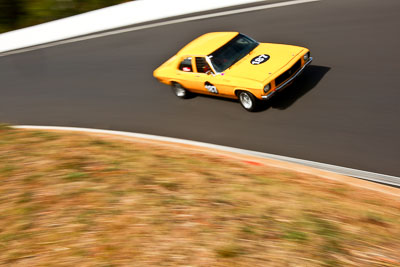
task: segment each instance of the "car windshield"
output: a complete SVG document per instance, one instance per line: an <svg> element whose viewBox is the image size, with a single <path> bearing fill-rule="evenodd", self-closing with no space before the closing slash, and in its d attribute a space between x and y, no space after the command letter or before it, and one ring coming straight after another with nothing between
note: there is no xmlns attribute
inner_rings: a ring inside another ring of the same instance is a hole
<svg viewBox="0 0 400 267"><path fill-rule="evenodd" d="M256 47L258 46L258 42L244 35L239 33L239 34L223 46L218 49L208 56L213 66L217 72L222 72L234 64L245 56L250 52Z"/></svg>

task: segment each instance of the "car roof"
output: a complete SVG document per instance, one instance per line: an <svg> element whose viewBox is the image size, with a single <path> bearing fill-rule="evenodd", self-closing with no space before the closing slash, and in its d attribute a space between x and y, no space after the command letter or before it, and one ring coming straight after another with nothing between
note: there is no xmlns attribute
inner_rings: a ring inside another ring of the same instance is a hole
<svg viewBox="0 0 400 267"><path fill-rule="evenodd" d="M238 32L212 32L200 36L189 43L178 52L177 55L208 55L210 54L225 44L239 34Z"/></svg>

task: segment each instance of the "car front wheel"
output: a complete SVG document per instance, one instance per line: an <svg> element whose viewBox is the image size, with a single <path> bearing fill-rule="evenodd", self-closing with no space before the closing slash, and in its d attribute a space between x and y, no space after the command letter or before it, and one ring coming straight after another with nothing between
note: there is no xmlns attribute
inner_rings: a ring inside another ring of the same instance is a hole
<svg viewBox="0 0 400 267"><path fill-rule="evenodd" d="M243 108L248 111L255 111L257 107L257 100L255 96L249 92L245 91L242 91L238 93L239 100Z"/></svg>
<svg viewBox="0 0 400 267"><path fill-rule="evenodd" d="M177 97L184 99L189 97L190 92L183 87L183 86L178 83L173 83L172 86L172 90Z"/></svg>

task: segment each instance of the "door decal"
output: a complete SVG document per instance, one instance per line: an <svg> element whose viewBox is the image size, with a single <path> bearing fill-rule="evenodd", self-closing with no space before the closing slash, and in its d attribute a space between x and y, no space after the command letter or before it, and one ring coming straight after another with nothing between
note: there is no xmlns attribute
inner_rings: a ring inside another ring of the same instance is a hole
<svg viewBox="0 0 400 267"><path fill-rule="evenodd" d="M209 82L207 82L209 81L205 82L205 88L210 92L216 94L218 94L218 90L217 90L216 86L215 86Z"/></svg>

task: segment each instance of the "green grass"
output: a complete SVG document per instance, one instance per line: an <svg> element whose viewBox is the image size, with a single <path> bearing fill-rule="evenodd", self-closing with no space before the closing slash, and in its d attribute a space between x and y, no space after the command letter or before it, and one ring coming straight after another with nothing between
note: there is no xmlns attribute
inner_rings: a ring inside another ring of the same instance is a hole
<svg viewBox="0 0 400 267"><path fill-rule="evenodd" d="M297 242L301 242L301 243L308 240L308 237L306 233L304 232L292 230L288 230L283 236L283 238L288 240Z"/></svg>

